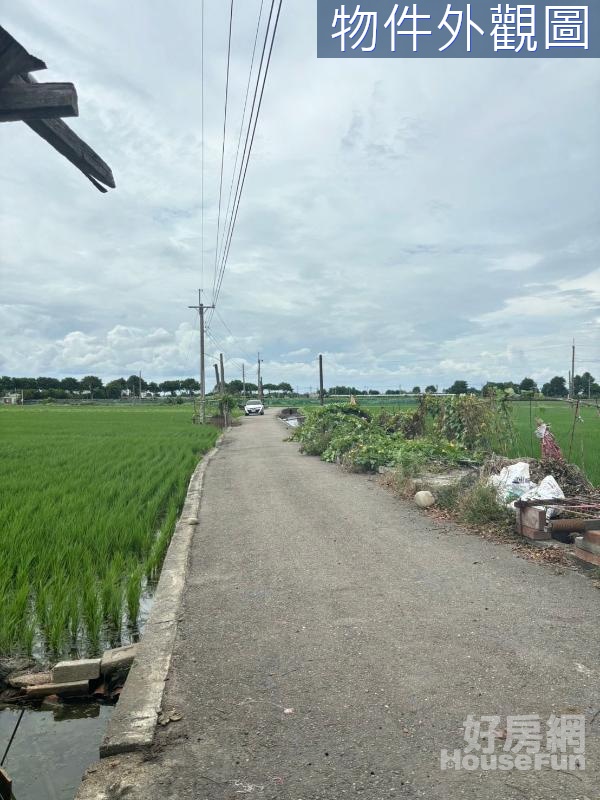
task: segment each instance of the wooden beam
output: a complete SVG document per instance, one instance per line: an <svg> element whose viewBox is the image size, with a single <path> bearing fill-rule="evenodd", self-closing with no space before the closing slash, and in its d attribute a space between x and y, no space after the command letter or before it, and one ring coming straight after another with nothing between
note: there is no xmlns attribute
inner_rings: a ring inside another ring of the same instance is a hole
<svg viewBox="0 0 600 800"><path fill-rule="evenodd" d="M83 173L100 192L107 193L107 187L115 188L116 186L111 169L91 148L60 119L24 120L25 124L45 140ZM35 78L30 75L22 75L15 79L16 83L20 82L26 84L37 85Z"/></svg>
<svg viewBox="0 0 600 800"><path fill-rule="evenodd" d="M73 83L44 83L28 84L21 82L12 82L0 91L0 122L39 119L70 117L78 116L77 94Z"/></svg>
<svg viewBox="0 0 600 800"><path fill-rule="evenodd" d="M46 69L46 63L28 53L26 49L15 40L4 28L0 26L0 88L4 87L17 73L29 72Z"/></svg>
<svg viewBox="0 0 600 800"><path fill-rule="evenodd" d="M107 192L106 186L112 188L116 186L111 169L101 158L60 119L47 119L43 120L30 120L25 122L29 127L65 157L75 166L102 192Z"/></svg>

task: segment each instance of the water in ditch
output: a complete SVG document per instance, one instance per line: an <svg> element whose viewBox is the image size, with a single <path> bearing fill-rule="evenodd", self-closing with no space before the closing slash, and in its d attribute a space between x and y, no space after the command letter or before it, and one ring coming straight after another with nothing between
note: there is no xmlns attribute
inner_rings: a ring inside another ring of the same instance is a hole
<svg viewBox="0 0 600 800"><path fill-rule="evenodd" d="M61 704L51 709L27 707L4 765L13 782L14 800L73 800L85 769L99 759L99 747L114 707L93 702L72 702ZM107 632L105 644L127 644L138 639L150 612L155 586L146 584L140 603L140 613L136 629L129 628L124 624L117 640ZM0 757L2 756L17 722L20 712L20 707L0 704Z"/></svg>
<svg viewBox="0 0 600 800"><path fill-rule="evenodd" d="M13 781L14 800L73 800L85 769L98 758L98 750L113 708L92 703L80 704L64 704L54 710L28 709L24 715L4 765ZM0 707L0 749L3 754L21 712L16 707Z"/></svg>

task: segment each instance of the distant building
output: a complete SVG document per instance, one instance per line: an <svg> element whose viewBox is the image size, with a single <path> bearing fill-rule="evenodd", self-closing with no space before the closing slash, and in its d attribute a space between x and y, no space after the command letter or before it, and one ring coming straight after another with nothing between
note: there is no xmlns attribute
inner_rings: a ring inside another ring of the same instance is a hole
<svg viewBox="0 0 600 800"><path fill-rule="evenodd" d="M2 399L2 403L8 405L14 405L22 403L22 397L21 393L14 392L3 396Z"/></svg>

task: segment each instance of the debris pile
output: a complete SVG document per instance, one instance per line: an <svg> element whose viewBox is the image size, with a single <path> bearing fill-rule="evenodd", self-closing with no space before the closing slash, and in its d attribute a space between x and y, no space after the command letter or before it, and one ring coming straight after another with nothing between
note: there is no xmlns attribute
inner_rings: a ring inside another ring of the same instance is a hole
<svg viewBox="0 0 600 800"><path fill-rule="evenodd" d="M17 664L17 668L12 671L4 671L0 685L0 703L15 703L19 704L40 703L59 703L65 700L86 698L105 703L115 703L118 699L127 675L135 656L136 644L105 651L101 658L59 662L51 671L41 671L32 669L31 662L27 662L27 667L23 670L23 662Z"/></svg>

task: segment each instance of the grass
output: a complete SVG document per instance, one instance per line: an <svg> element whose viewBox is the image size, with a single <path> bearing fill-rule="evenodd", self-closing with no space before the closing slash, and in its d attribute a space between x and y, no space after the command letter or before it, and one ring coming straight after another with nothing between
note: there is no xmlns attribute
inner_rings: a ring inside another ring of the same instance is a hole
<svg viewBox="0 0 600 800"><path fill-rule="evenodd" d="M0 510L0 653L29 652L36 646L55 656L74 650L82 654L96 652L104 642L117 640L124 617L133 626L137 620L143 581L158 573L184 499L189 478L202 454L212 447L219 432L213 427L192 425L190 409L176 405L154 408L69 407L44 406L31 408L0 408L0 484L2 495Z"/></svg>
<svg viewBox="0 0 600 800"><path fill-rule="evenodd" d="M531 402L531 424L530 420L530 404L524 401L514 403L512 407L512 416L514 421L515 435L514 441L510 442L507 454L511 457L540 457L540 443L533 433L536 426L535 421L538 417L551 424L551 429L566 459L568 459L575 407L565 402L549 401ZM600 409L588 406L580 406L579 414L583 422L576 422L570 461L576 464L584 471L595 486L600 486Z"/></svg>

